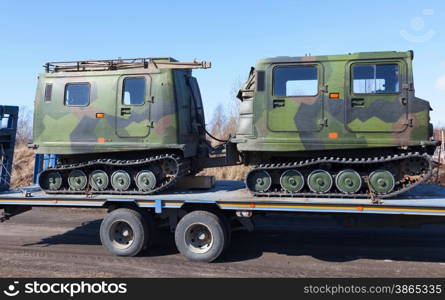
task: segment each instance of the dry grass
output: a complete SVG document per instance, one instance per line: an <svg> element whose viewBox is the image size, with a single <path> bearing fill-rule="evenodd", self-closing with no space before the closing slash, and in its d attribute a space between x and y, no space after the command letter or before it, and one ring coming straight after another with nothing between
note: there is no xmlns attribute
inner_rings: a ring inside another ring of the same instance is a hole
<svg viewBox="0 0 445 300"><path fill-rule="evenodd" d="M23 145L17 145L15 149L14 157L13 162L11 184L11 188L15 188L32 184L33 180L34 164L34 151L27 148L27 146L22 144Z"/></svg>
<svg viewBox="0 0 445 300"><path fill-rule="evenodd" d="M227 167L213 168L205 169L197 175L214 176L218 180L244 180L245 176L250 168L250 167L242 165L238 166L233 166Z"/></svg>

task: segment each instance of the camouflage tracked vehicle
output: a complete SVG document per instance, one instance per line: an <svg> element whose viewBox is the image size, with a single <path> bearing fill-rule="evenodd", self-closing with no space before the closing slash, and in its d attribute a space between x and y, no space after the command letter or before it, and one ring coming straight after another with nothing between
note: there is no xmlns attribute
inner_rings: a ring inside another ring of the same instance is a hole
<svg viewBox="0 0 445 300"><path fill-rule="evenodd" d="M34 121L33 146L37 153L48 153L57 154L58 160L57 165L42 172L39 176L39 185L48 193L128 193L150 194L162 191L173 185L179 177L198 172L200 167L196 162L199 158L208 157L208 149L203 126L204 116L199 88L195 78L191 76L191 68L209 68L211 63L203 62L182 63L170 58L142 58L138 59L126 59L51 63L45 64L46 72L40 75L36 95Z"/></svg>
<svg viewBox="0 0 445 300"><path fill-rule="evenodd" d="M245 163L258 165L247 174L246 182L248 189L256 195L283 196L368 197L373 194L382 197L394 196L411 188L430 177L432 166L431 156L437 144L432 137L433 131L429 116L430 106L427 101L415 97L412 67L413 51L403 52L377 52L327 56L281 57L259 60L238 96L242 102L240 108L240 120L236 138L237 148L241 152Z"/></svg>
<svg viewBox="0 0 445 300"><path fill-rule="evenodd" d="M207 68L211 64L203 62L182 63L169 58L152 58L50 63L46 64L46 73L40 74L35 105L33 148L39 153L58 154L58 165L41 172L38 184L48 193L86 193L153 194L169 188L182 176L195 174L203 168L239 164L256 165L248 174L246 180L247 188L257 196L282 196L367 197L374 195L390 198L430 178L432 166L431 156L437 144L432 138L432 127L429 121L430 103L414 96L412 65L413 52L376 52L329 56L283 57L260 60L250 73L246 83L237 96L241 99L239 125L236 136L217 149L211 148L205 138L206 133L202 103L197 80L190 75L193 68ZM226 156L209 157L225 147Z"/></svg>

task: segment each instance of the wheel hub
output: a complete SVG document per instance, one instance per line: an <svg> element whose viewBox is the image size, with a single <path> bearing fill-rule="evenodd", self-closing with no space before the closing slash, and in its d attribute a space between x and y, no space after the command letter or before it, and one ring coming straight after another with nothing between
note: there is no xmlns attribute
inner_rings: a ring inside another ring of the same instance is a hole
<svg viewBox="0 0 445 300"><path fill-rule="evenodd" d="M213 244L213 240L211 230L205 225L200 223L196 223L191 225L186 229L185 236L185 242L191 251L195 253L201 253L199 254L206 253L211 248Z"/></svg>
<svg viewBox="0 0 445 300"><path fill-rule="evenodd" d="M111 226L110 233L110 239L114 245L118 248L123 249L129 248L132 244L134 240L134 236L133 231L130 225L130 224L123 220L119 220L114 222Z"/></svg>

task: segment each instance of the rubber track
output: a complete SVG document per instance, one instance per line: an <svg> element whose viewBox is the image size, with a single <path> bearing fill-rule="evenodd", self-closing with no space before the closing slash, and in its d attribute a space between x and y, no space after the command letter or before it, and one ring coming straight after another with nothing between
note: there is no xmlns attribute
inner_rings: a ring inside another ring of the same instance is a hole
<svg viewBox="0 0 445 300"><path fill-rule="evenodd" d="M392 156L367 158L338 158L330 157L316 158L308 160L296 162L277 164L264 164L256 166L250 170L246 177L246 186L254 196L273 197L321 197L356 198L371 198L371 194L369 192L365 193L355 193L351 194L339 193L315 193L311 192L291 193L281 190L272 192L268 191L264 192L257 192L250 190L247 184L247 179L251 173L259 170L263 170L267 171L285 169L297 169L324 163L342 164L346 167L351 165L378 164L414 158L420 158L425 159L428 163L428 171L423 174L419 174L422 178L413 183L410 183L406 185L396 183L396 189L399 185L399 188L388 194L375 194L374 196L378 198L390 198L405 192L424 182L430 178L432 174L432 158L426 153L421 154L417 152L413 153L409 152L410 153L397 154Z"/></svg>
<svg viewBox="0 0 445 300"><path fill-rule="evenodd" d="M187 174L189 170L188 162L176 155L172 154L165 154L161 155L150 157L144 159L132 160L99 159L75 164L63 165L59 165L47 168L39 174L39 179L45 172L56 171L65 171L83 168L91 168L97 166L96 168L100 169L100 166L121 167L125 170L125 167L132 166L139 166L155 162L159 162L163 160L174 160L177 166L176 173L167 180L163 182L153 190L144 192L136 189L124 191L109 190L101 191L95 191L89 188L89 179L88 177L87 189L78 191L67 189L56 190L58 191L42 189L46 194L101 194L124 195L149 195L158 193L167 189L175 184L179 178ZM108 187L112 188L110 182ZM64 181L67 179L62 177Z"/></svg>

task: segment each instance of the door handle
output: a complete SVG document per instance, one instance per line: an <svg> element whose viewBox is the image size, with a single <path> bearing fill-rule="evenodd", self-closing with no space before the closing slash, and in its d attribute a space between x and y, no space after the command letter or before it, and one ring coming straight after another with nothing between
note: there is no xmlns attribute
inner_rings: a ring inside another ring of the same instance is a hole
<svg viewBox="0 0 445 300"><path fill-rule="evenodd" d="M273 108L282 107L286 106L285 105L285 100L281 99L277 99L273 100Z"/></svg>
<svg viewBox="0 0 445 300"><path fill-rule="evenodd" d="M131 113L131 108L123 107L122 109L121 107L120 114L121 116L130 115Z"/></svg>
<svg viewBox="0 0 445 300"><path fill-rule="evenodd" d="M365 99L363 98L352 98L351 101L351 106L354 107L364 107L365 101Z"/></svg>

